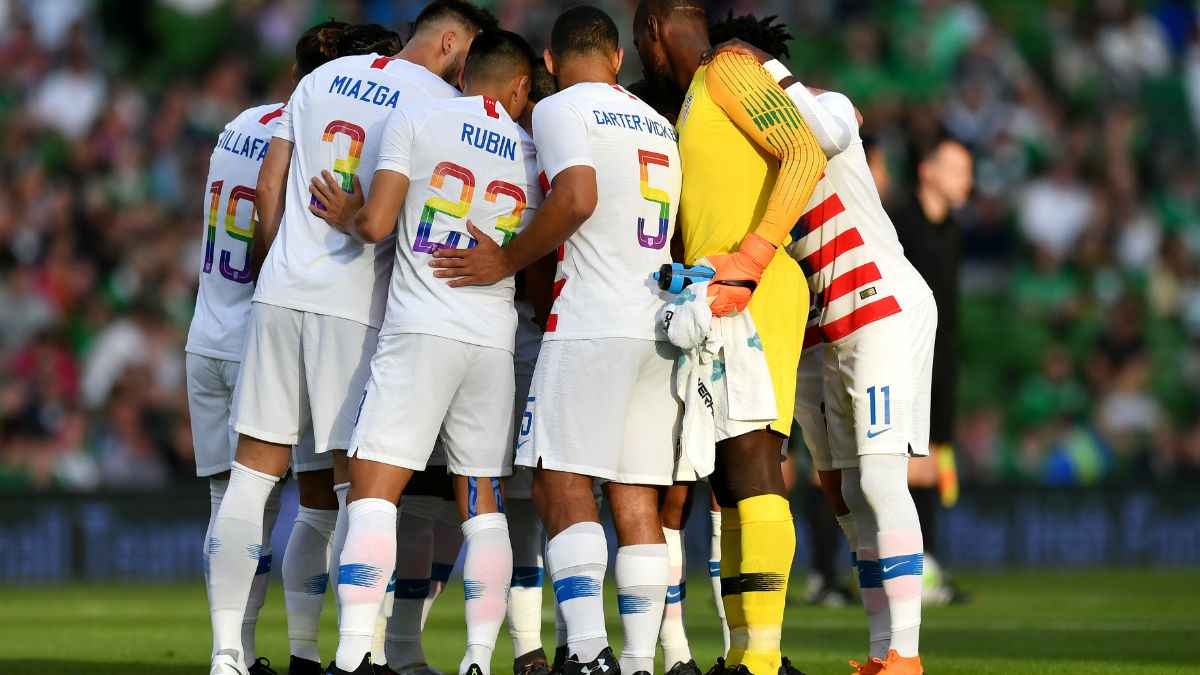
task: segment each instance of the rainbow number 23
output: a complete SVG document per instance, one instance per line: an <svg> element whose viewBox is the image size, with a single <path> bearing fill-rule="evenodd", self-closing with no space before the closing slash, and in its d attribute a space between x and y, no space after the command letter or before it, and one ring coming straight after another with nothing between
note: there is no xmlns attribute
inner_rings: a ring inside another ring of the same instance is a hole
<svg viewBox="0 0 1200 675"><path fill-rule="evenodd" d="M340 179L342 189L353 194L352 179L360 162L365 138L365 131L359 126L352 123L340 120L334 120L327 125L322 135L322 142L333 143L338 133L346 136L351 140L347 156L343 158L335 160L333 170ZM310 203L320 209L325 210L313 195L310 199Z"/></svg>
<svg viewBox="0 0 1200 675"><path fill-rule="evenodd" d="M447 176L457 178L462 184L459 200L454 202L438 197L428 199L423 207L416 238L412 247L414 252L432 253L443 248L458 248L463 235L459 232L450 232L443 243L431 241L433 221L439 213L455 219L465 218L473 200L476 180L474 174L466 168L450 162L441 162L435 169L430 180L430 187L441 189ZM509 215L497 219L495 228L503 233L502 245L507 244L512 237L526 207L526 195L520 187L501 181L492 181L485 190L484 200L495 203L500 195L511 197L515 202L515 207ZM467 249L478 244L474 238L468 237Z"/></svg>
<svg viewBox="0 0 1200 675"><path fill-rule="evenodd" d="M228 235L245 246L240 269L232 266L233 251L223 249L220 254L219 271L223 277L237 283L250 283L249 263L252 237L256 224L255 189L244 186L235 186L229 192L225 218L225 228ZM209 187L210 200L203 272L211 275L216 251L216 224L218 216L219 203L224 187L224 181L214 181ZM236 218L238 207L242 201L248 201L251 207L249 226L244 229L238 227Z"/></svg>
<svg viewBox="0 0 1200 675"><path fill-rule="evenodd" d="M653 249L661 249L666 245L669 226L670 208L670 197L665 191L650 187L649 182L649 165L669 166L669 159L667 155L639 149L638 154L640 173L640 189L643 199L657 204L659 208L658 231L656 235L648 235L645 230L645 218L638 217L638 242L643 247Z"/></svg>

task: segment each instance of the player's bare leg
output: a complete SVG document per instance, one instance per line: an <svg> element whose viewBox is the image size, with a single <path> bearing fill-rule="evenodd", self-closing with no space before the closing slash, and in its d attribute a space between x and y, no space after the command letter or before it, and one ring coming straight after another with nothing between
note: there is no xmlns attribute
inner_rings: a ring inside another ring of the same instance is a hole
<svg viewBox="0 0 1200 675"><path fill-rule="evenodd" d="M782 667L779 646L788 577L795 549L795 534L779 461L784 437L772 431L758 430L717 443L716 468L712 480L715 496L722 509L722 593L731 636L727 664L730 668L743 664L753 675L771 675Z"/></svg>
<svg viewBox="0 0 1200 675"><path fill-rule="evenodd" d="M397 501L414 472L408 469L369 460L353 458L348 463L351 486L347 494L347 522L345 542L337 569L338 581L337 592L340 600L339 639L335 662L339 669L352 673L361 664L371 648L377 620L387 587L395 572Z"/></svg>
<svg viewBox="0 0 1200 675"><path fill-rule="evenodd" d="M488 675L499 630L506 614L509 586L512 575L512 552L507 521L503 509L501 480L495 477L454 476L453 480L466 546L463 574L467 636L466 651L457 673L479 672Z"/></svg>
<svg viewBox="0 0 1200 675"><path fill-rule="evenodd" d="M330 546L338 513L338 501L333 491L334 473L332 468L297 473L300 505L286 549L282 566L290 653L291 657L320 665L321 661L317 645L320 615L324 605L329 579Z"/></svg>
<svg viewBox="0 0 1200 675"><path fill-rule="evenodd" d="M267 504L290 460L290 446L265 442L241 434L230 475L230 479L208 541L209 568L209 592L214 643L213 652L213 672L240 672L243 668L242 621L247 609L249 593L263 550L263 529Z"/></svg>
<svg viewBox="0 0 1200 675"><path fill-rule="evenodd" d="M699 669L692 656L684 623L684 614L686 590L686 572L685 549L683 545L683 531L692 508L692 503L696 482L679 482L661 491L659 502L659 515L668 552L669 574L662 621L659 633L659 640L664 656L664 669L671 675L699 674Z"/></svg>

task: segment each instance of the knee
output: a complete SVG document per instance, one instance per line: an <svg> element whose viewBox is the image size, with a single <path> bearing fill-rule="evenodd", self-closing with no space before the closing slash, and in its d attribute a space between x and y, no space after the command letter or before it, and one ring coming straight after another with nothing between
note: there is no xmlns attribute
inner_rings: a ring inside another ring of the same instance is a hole
<svg viewBox="0 0 1200 675"><path fill-rule="evenodd" d="M659 510L659 516L663 526L672 529L682 529L690 513L692 502L692 496L694 484L681 484L673 486L664 490Z"/></svg>

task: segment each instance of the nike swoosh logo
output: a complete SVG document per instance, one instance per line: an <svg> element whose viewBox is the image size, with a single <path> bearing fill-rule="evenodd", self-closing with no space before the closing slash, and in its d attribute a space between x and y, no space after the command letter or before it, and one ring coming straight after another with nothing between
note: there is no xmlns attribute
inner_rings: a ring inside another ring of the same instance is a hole
<svg viewBox="0 0 1200 675"><path fill-rule="evenodd" d="M866 434L868 438L873 438L878 436L891 430L892 428L891 427L878 431L874 431L868 430L867 434Z"/></svg>
<svg viewBox="0 0 1200 675"><path fill-rule="evenodd" d="M677 598L681 595L680 594L679 592L672 593L668 592L665 597L669 600L670 599Z"/></svg>
<svg viewBox="0 0 1200 675"><path fill-rule="evenodd" d="M904 562L896 563L889 566L882 567L882 572L886 573L891 571L891 570L903 565L907 563L907 561Z"/></svg>
<svg viewBox="0 0 1200 675"><path fill-rule="evenodd" d="M416 586L408 586L408 594L414 594L420 591L428 589L423 585L418 585Z"/></svg>
<svg viewBox="0 0 1200 675"><path fill-rule="evenodd" d="M517 443L517 447L518 449L529 442L529 440L525 440Z"/></svg>

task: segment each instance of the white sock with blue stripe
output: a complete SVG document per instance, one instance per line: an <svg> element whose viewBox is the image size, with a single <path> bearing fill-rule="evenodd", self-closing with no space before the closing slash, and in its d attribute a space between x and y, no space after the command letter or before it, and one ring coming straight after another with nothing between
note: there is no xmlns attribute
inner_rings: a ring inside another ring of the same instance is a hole
<svg viewBox="0 0 1200 675"><path fill-rule="evenodd" d="M459 674L465 674L472 664L477 664L485 675L490 675L490 665L500 627L505 617L512 573L512 553L506 516L502 513L487 513L471 517L461 525L466 545L463 573L465 605L465 620L467 628L467 649L459 667Z"/></svg>
<svg viewBox="0 0 1200 675"><path fill-rule="evenodd" d="M668 670L677 663L687 663L692 657L684 623L686 588L686 566L681 531L664 527L663 531L666 542L669 565L669 574L659 640L664 656L664 671Z"/></svg>
<svg viewBox="0 0 1200 675"><path fill-rule="evenodd" d="M262 535L262 549L248 597L247 607L243 617L242 630L242 641L245 661L249 665L256 661L255 635L259 613L265 603L273 558L273 549L271 543L271 536L279 515L281 506L280 499L283 485L282 481L275 485L265 505Z"/></svg>
<svg viewBox="0 0 1200 675"><path fill-rule="evenodd" d="M338 514L337 510L323 510L300 506L283 556L282 569L290 654L302 659L320 662L318 639L320 614L324 606L329 577L329 562L331 542Z"/></svg>
<svg viewBox="0 0 1200 675"><path fill-rule="evenodd" d="M231 477L212 529L208 544L210 609L214 639L213 654L226 656L240 662L244 659L241 631L251 586L262 551L264 509L272 490L280 480L276 477L252 470L234 461L231 471Z"/></svg>
<svg viewBox="0 0 1200 675"><path fill-rule="evenodd" d="M923 565L923 542L918 515L907 484L908 455L865 455L860 458L860 484L863 495L875 517L877 530L878 578L888 607L890 630L889 648L897 651L901 657L912 657L918 654L921 614L921 600Z"/></svg>
<svg viewBox="0 0 1200 675"><path fill-rule="evenodd" d="M335 658L337 667L347 671L355 670L369 651L375 634L376 622L387 586L395 569L397 508L395 504L383 499L369 498L357 500L347 505L347 530L338 571L337 592L340 600L339 641Z"/></svg>
<svg viewBox="0 0 1200 675"><path fill-rule="evenodd" d="M670 564L667 543L630 545L618 548L615 561L615 578L618 596L618 606L625 639L620 661L622 673L634 674L640 672L653 673L658 632L663 620L664 603L668 585Z"/></svg>
<svg viewBox="0 0 1200 675"><path fill-rule="evenodd" d="M586 664L594 660L599 653L609 646L604 619L604 606L602 596L603 581L607 565L608 549L603 527L597 522L587 521L573 524L548 541L546 552L546 564L552 578L555 597L567 628L567 643L569 655Z"/></svg>
<svg viewBox="0 0 1200 675"><path fill-rule="evenodd" d="M509 534L513 557L513 569L507 619L515 657L519 657L542 648L541 630L542 618L542 592L544 572L542 555L543 543L543 527L532 500L506 497L504 501L506 514L510 523Z"/></svg>
<svg viewBox="0 0 1200 675"><path fill-rule="evenodd" d="M721 510L710 510L711 528L710 541L709 572L716 612L722 629L723 645L722 657L728 653L730 646L730 633L721 592L720 566L721 556L721 537L722 515Z"/></svg>

